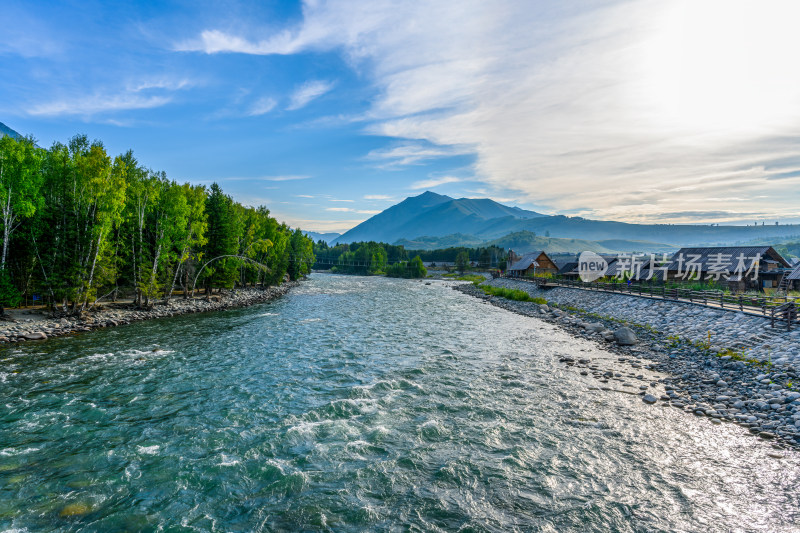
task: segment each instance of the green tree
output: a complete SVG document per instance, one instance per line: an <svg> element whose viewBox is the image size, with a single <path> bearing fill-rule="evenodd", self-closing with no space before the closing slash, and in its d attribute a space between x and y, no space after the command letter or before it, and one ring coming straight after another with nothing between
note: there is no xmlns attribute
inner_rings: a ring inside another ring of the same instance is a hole
<svg viewBox="0 0 800 533"><path fill-rule="evenodd" d="M5 270L11 237L23 220L33 216L41 205L41 198L39 191L42 183L40 150L36 148L32 138L25 138L17 140L9 136L1 136L0 141L0 222L3 228L3 236L2 253L0 257L0 270Z"/></svg>
<svg viewBox="0 0 800 533"><path fill-rule="evenodd" d="M427 271L421 258L418 254L410 261L409 266L409 273L411 278L423 278L427 277Z"/></svg>
<svg viewBox="0 0 800 533"><path fill-rule="evenodd" d="M459 273L462 274L466 271L469 266L470 261L469 254L465 251L461 251L456 257L455 262L455 266Z"/></svg>
<svg viewBox="0 0 800 533"><path fill-rule="evenodd" d="M0 270L0 316L5 316L5 307L15 307L19 305L21 301L21 296L19 292L12 282L9 273L5 270Z"/></svg>
<svg viewBox="0 0 800 533"><path fill-rule="evenodd" d="M206 212L208 217L207 242L205 253L205 262L214 261L213 265L209 262L205 272L206 287L209 291L215 287L230 287L236 278L238 262L234 257L226 257L237 255L239 242L239 226L241 222L235 211L233 199L224 193L217 183L212 183L206 203Z"/></svg>
<svg viewBox="0 0 800 533"><path fill-rule="evenodd" d="M491 251L487 248L482 248L479 257L478 265L482 268L488 269L491 265Z"/></svg>

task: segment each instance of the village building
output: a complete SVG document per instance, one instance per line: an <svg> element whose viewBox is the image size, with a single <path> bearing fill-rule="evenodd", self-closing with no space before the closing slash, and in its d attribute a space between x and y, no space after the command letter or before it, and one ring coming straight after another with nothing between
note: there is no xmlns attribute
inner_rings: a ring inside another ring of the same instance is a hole
<svg viewBox="0 0 800 533"><path fill-rule="evenodd" d="M800 290L800 263L797 263L794 267L794 269L786 274L786 282L785 286L786 290Z"/></svg>
<svg viewBox="0 0 800 533"><path fill-rule="evenodd" d="M545 252L540 250L525 254L519 257L510 250L509 257L514 257L515 261L511 263L508 269L508 275L511 277L523 277L544 274L557 274L559 270L555 263L549 258Z"/></svg>
<svg viewBox="0 0 800 533"><path fill-rule="evenodd" d="M573 280L578 278L578 267L579 265L577 257L576 257L571 260L565 261L559 264L556 260L557 267L559 265L558 276L565 279L569 279Z"/></svg>
<svg viewBox="0 0 800 533"><path fill-rule="evenodd" d="M738 291L768 289L776 289L790 264L770 246L760 247L729 247L683 248L674 254L669 264L665 267L668 280L716 282L722 285L727 285L731 290Z"/></svg>

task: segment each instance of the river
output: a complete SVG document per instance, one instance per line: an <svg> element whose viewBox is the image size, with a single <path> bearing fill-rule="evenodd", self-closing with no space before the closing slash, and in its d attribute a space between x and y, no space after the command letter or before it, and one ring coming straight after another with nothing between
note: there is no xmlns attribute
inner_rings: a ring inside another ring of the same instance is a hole
<svg viewBox="0 0 800 533"><path fill-rule="evenodd" d="M617 359L589 341L573 338L550 324L504 311L437 283L317 274L279 301L234 311L175 317L8 348L0 355L0 531L625 531L796 531L800 520L800 461L794 451L779 460L768 443L750 437L738 426L716 426L675 409L646 405L635 395L597 390L595 380L557 362L562 355Z"/></svg>

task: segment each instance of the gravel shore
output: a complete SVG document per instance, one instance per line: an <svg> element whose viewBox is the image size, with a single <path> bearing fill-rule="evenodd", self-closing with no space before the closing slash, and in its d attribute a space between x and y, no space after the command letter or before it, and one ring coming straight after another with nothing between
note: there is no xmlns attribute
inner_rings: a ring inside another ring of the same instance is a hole
<svg viewBox="0 0 800 533"><path fill-rule="evenodd" d="M667 333L647 323L640 323L612 316L615 307L608 301L601 302L602 296L613 296L617 306L627 303L617 298L639 300L631 305L638 306L643 299L621 295L600 295L576 289L557 289L542 291L525 282L503 279L489 281L488 285L522 289L548 300L548 305L510 300L485 294L482 289L471 284L459 284L455 289L510 311L554 323L577 336L594 340L604 349L620 355L614 368L586 359L563 357L561 362L582 374L596 379L600 388L613 384L625 386L638 393L646 403L674 407L696 416L707 417L712 424L736 423L755 436L772 441L775 448L800 447L800 374L795 366L784 361L780 367L768 361L743 361L729 355L720 355L716 349L695 341L689 336L678 335L682 328L672 328ZM638 369L657 371L669 375L653 383L646 383ZM554 302L550 297L555 290L577 293L568 295L571 305ZM691 317L682 319L681 325L688 333L695 330ZM792 340L787 349L794 356L800 348L800 344ZM670 302L657 302L667 306Z"/></svg>
<svg viewBox="0 0 800 533"><path fill-rule="evenodd" d="M0 322L0 344L44 340L48 338L90 331L96 329L117 326L139 321L185 314L225 310L267 302L286 294L298 282L286 282L279 286L264 289L256 288L239 289L212 295L208 299L201 297L192 299L174 298L167 304L159 303L146 310L134 308L132 304L105 304L96 310L84 312L81 318L74 317L54 319L37 312L27 315L18 315L14 322Z"/></svg>

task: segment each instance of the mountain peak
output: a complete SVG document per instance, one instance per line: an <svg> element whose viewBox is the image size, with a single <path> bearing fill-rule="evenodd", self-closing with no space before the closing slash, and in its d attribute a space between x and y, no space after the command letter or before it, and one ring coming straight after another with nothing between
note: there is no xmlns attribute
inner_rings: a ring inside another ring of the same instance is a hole
<svg viewBox="0 0 800 533"><path fill-rule="evenodd" d="M363 222L338 238L335 242L342 243L373 240L392 243L402 238L415 238L421 235L439 236L457 233L471 233L488 224L499 219L521 220L543 216L537 213L508 207L489 199L456 199L427 190L417 196L410 197Z"/></svg>
<svg viewBox="0 0 800 533"><path fill-rule="evenodd" d="M426 190L426 191L416 197L417 198L451 198L444 195L441 195L432 191L428 190Z"/></svg>

